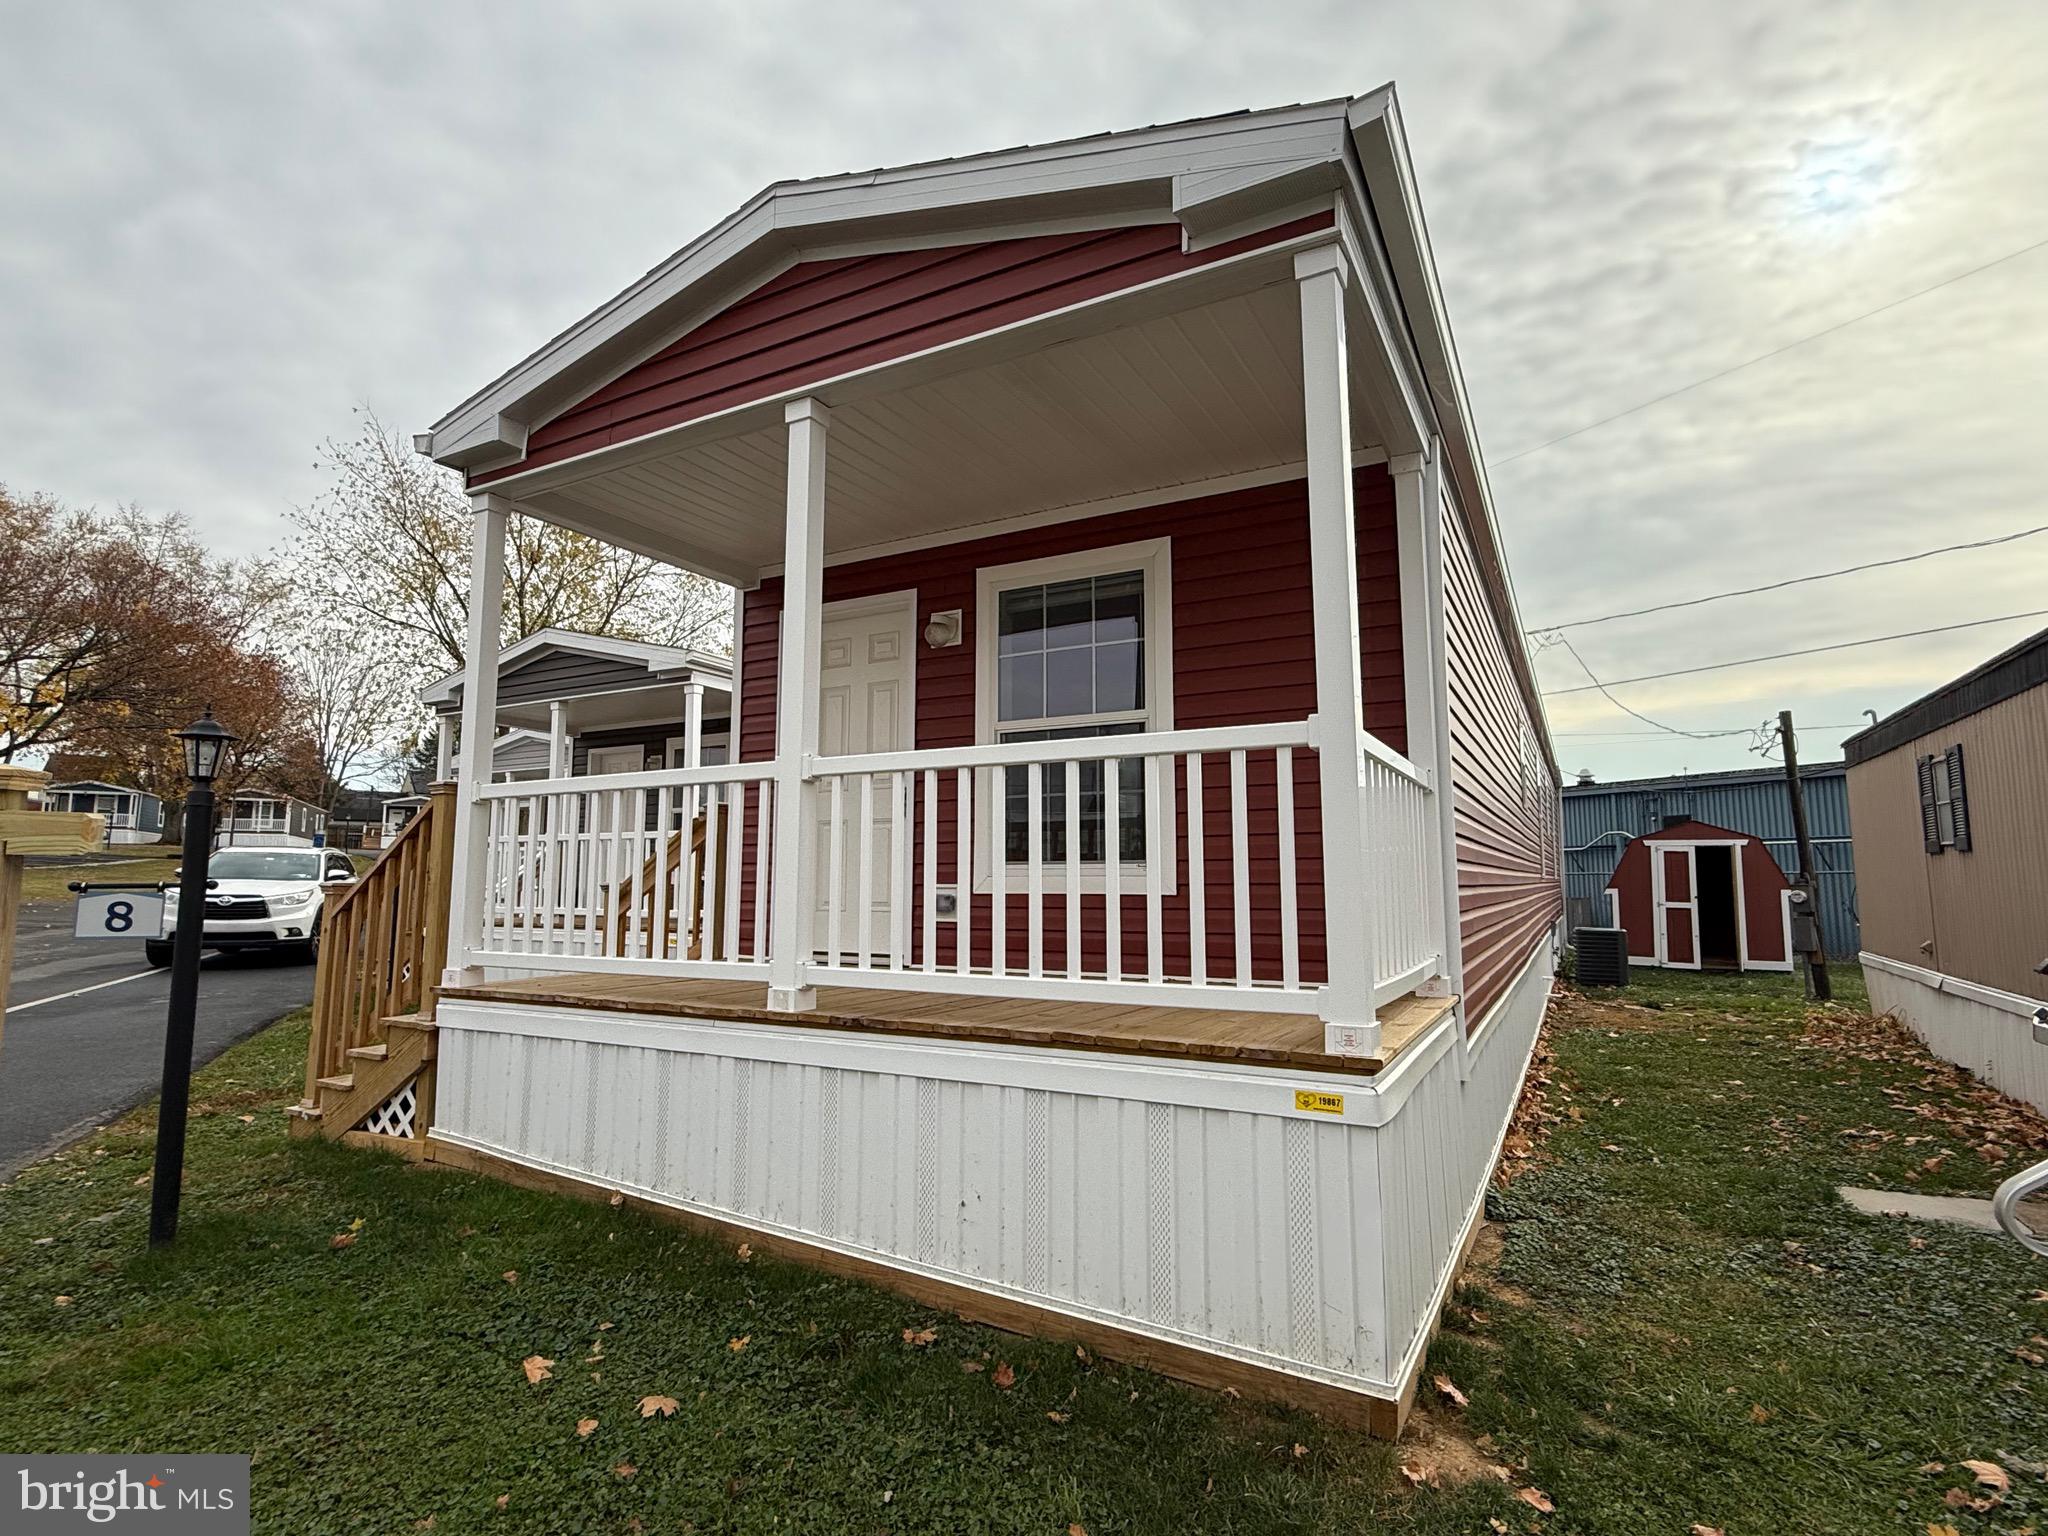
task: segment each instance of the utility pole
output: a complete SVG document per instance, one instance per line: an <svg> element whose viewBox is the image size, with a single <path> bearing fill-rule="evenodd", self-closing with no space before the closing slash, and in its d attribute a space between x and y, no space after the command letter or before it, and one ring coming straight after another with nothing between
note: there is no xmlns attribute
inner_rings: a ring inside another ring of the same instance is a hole
<svg viewBox="0 0 2048 1536"><path fill-rule="evenodd" d="M1828 1002L1832 996L1821 927L1817 873L1802 784L1799 775L1793 716L1789 709L1780 712L1780 734L1799 861L1800 885L1805 893L1811 941L1805 956L1811 992L1815 999ZM1801 924L1795 922L1795 942Z"/></svg>

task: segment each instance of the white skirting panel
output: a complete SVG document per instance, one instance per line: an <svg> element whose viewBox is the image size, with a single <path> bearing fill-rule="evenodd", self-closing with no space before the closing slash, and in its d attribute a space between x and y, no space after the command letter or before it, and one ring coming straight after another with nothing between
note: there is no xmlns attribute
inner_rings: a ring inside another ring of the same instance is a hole
<svg viewBox="0 0 2048 1536"><path fill-rule="evenodd" d="M439 1010L436 1138L1008 1298L1379 1396L1398 1394L1406 1344L1422 1330L1431 1274L1443 1272L1459 1232L1451 1221L1410 1215L1473 1206L1501 1128L1494 1097L1513 1094L1534 1024L1496 1032L1479 1076L1460 1089L1450 1020L1372 1085L1354 1076L1182 1066L1157 1060L446 999ZM1339 1114L1298 1108L1299 1090L1343 1096ZM1489 1120L1466 1131L1419 1122L1469 1112ZM1390 1263L1386 1206L1393 1201L1404 1248Z"/></svg>
<svg viewBox="0 0 2048 1536"><path fill-rule="evenodd" d="M2048 1114L2048 1046L2033 1040L2031 1018L2042 1002L1866 952L1860 956L1873 1011L1893 1015L1919 1035L1936 1055L1963 1067L2000 1090Z"/></svg>
<svg viewBox="0 0 2048 1536"><path fill-rule="evenodd" d="M1460 1242L1480 1211L1489 1178L1517 1100L1549 998L1554 967L1553 945L1546 935L1509 992L1492 1009L1471 1042L1466 1080L1460 1081L1455 1051L1433 1064L1400 1113L1379 1133L1379 1148L1390 1346L1397 1378L1412 1371L1439 1310Z"/></svg>

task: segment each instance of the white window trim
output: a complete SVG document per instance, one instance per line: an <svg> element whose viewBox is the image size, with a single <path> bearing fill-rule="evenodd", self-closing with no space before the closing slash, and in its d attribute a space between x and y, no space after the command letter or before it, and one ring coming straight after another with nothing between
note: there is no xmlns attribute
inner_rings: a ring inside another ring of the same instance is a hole
<svg viewBox="0 0 2048 1536"><path fill-rule="evenodd" d="M1144 577L1146 732L1155 733L1174 729L1171 538L1162 537L978 569L976 573L975 674L976 744L995 744L1001 727L997 719L997 651L998 595L1007 589L1141 570ZM992 852L986 806L999 781L995 769L975 774L975 894L992 892ZM1122 862L1119 874L1120 891L1126 896L1143 893L1144 863ZM1065 861L1042 865L1042 885L1047 894L1067 891ZM1106 887L1104 861L1081 865L1082 892L1102 892ZM1170 830L1176 825L1176 802L1171 773L1164 776L1161 823ZM1162 870L1162 895L1178 894L1178 857ZM1006 872L1006 892L1021 894L1024 865L1011 865ZM1072 717L1079 723L1122 716Z"/></svg>

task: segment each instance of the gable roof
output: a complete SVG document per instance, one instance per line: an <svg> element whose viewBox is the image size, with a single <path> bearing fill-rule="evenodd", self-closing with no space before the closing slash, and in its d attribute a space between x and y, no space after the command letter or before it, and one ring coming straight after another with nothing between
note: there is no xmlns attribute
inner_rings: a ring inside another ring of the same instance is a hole
<svg viewBox="0 0 2048 1536"><path fill-rule="evenodd" d="M569 652L640 665L655 679L701 674L711 681L729 683L731 678L730 659L691 649L596 635L553 627L534 632L499 653L499 673L501 677L543 652ZM430 706L452 704L460 695L465 672L458 670L441 677L422 691L422 702Z"/></svg>
<svg viewBox="0 0 2048 1536"><path fill-rule="evenodd" d="M82 780L50 784L41 792L45 795L67 791L91 790L133 795L151 799L159 798L150 792L108 781Z"/></svg>
<svg viewBox="0 0 2048 1536"><path fill-rule="evenodd" d="M1421 432L1442 437L1449 479L1470 523L1483 581L1504 630L1518 684L1554 775L1556 760L1496 526L1485 468L1436 271L1394 86L1390 84L1358 96L1213 116L979 154L770 185L747 203L464 401L414 440L418 451L471 476L511 470L526 456L529 435L801 261L995 239L1007 234L1177 223L1184 251L1204 250L1335 200L1364 301L1388 337L1388 387ZM1424 445L1420 438L1388 449L1406 453Z"/></svg>
<svg viewBox="0 0 2048 1536"><path fill-rule="evenodd" d="M1884 754L2048 682L2048 629L2044 629L1989 659L1959 677L1912 702L1843 742L1846 762L1853 766Z"/></svg>

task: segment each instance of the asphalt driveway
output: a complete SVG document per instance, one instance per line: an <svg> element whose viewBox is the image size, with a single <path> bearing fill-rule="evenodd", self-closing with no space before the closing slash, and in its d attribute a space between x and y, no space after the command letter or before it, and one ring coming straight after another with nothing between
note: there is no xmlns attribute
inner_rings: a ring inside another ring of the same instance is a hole
<svg viewBox="0 0 2048 1536"><path fill-rule="evenodd" d="M18 925L15 964L0 1041L0 1181L35 1157L132 1107L157 1091L161 1074L168 973L148 967L141 942L73 939L70 903L26 903ZM290 957L210 954L203 960L194 1065L210 1060L224 1049L311 1000L314 968Z"/></svg>

